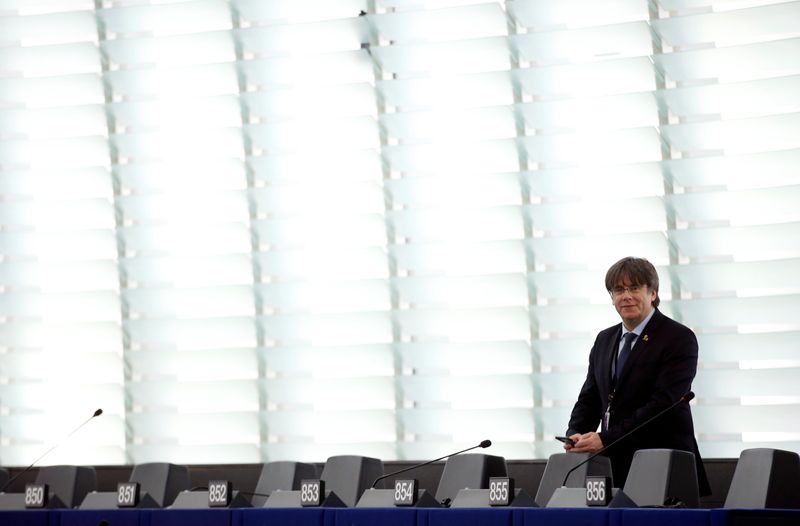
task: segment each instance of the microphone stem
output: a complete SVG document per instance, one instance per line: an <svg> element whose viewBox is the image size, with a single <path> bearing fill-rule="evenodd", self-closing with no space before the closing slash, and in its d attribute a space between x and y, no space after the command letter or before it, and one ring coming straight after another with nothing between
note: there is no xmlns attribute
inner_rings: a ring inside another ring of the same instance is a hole
<svg viewBox="0 0 800 526"><path fill-rule="evenodd" d="M481 444L470 447L460 451L453 453L448 454L438 458L425 462L421 464L416 464L406 468L387 474L381 476L375 479L371 487L374 489L378 482L390 477L418 468L425 466L444 459L453 456L475 449L481 447Z"/></svg>
<svg viewBox="0 0 800 526"><path fill-rule="evenodd" d="M32 465L25 469L29 469L48 454L62 443L68 439L84 426L95 417L91 416L76 428L72 430L69 434L60 441L52 446L34 461L30 464Z"/></svg>
<svg viewBox="0 0 800 526"><path fill-rule="evenodd" d="M7 483L0 489L0 493L4 492L10 485L22 475L32 469L34 465L56 448L63 443L94 418L101 413L95 413L73 430L64 438L52 446L35 460L28 466L13 477L7 481Z"/></svg>

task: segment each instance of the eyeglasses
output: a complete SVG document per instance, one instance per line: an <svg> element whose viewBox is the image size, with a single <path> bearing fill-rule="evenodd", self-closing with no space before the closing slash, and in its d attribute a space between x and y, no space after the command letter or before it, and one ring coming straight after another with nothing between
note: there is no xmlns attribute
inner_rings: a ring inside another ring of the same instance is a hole
<svg viewBox="0 0 800 526"><path fill-rule="evenodd" d="M632 285L627 287L623 287L619 286L612 289L609 293L614 297L620 297L626 293L624 292L628 292L632 295L635 295L647 287L644 285Z"/></svg>

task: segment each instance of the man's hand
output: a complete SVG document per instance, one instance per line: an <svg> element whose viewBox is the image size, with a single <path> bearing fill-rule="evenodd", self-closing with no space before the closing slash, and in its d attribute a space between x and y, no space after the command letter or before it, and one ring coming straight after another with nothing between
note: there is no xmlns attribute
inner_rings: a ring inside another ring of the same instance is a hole
<svg viewBox="0 0 800 526"><path fill-rule="evenodd" d="M569 440L565 442L563 448L568 451L572 450L577 442L581 436L582 435L578 433L568 436Z"/></svg>
<svg viewBox="0 0 800 526"><path fill-rule="evenodd" d="M564 449L571 452L582 452L595 453L603 447L602 441L599 435L595 432L589 432L591 433L579 434L575 434L570 436L574 443L574 446L567 443L564 445Z"/></svg>

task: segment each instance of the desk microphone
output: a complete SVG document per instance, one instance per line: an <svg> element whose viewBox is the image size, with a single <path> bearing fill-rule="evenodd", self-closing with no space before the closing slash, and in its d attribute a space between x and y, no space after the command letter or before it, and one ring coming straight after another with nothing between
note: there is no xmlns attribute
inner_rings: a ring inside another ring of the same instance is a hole
<svg viewBox="0 0 800 526"><path fill-rule="evenodd" d="M585 464L593 459L638 430L672 409L683 402L689 403L696 396L693 392L689 391L675 402L647 420L637 426L606 446L603 447L595 453L573 467L567 472L562 483L562 487L566 487L567 480L571 473L581 466Z"/></svg>
<svg viewBox="0 0 800 526"><path fill-rule="evenodd" d="M411 466L376 478L371 487L374 489L378 482L390 477L415 469L425 466L444 459L478 448L487 448L491 446L491 441L487 439L476 445L463 450L452 453L433 460Z"/></svg>
<svg viewBox="0 0 800 526"><path fill-rule="evenodd" d="M0 490L0 493L4 492L12 483L22 475L32 469L34 465L56 448L62 444L90 421L103 413L103 409L97 409L89 418L78 426L64 438L59 442L54 445L35 460L30 465L10 479Z"/></svg>

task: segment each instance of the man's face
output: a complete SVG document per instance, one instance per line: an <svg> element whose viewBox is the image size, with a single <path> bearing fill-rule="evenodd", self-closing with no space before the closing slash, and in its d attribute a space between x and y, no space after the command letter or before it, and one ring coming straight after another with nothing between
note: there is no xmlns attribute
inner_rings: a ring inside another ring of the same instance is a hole
<svg viewBox="0 0 800 526"><path fill-rule="evenodd" d="M626 278L612 290L612 301L624 324L628 330L632 330L648 316L653 309L652 303L656 300L657 292L644 285L634 285Z"/></svg>

